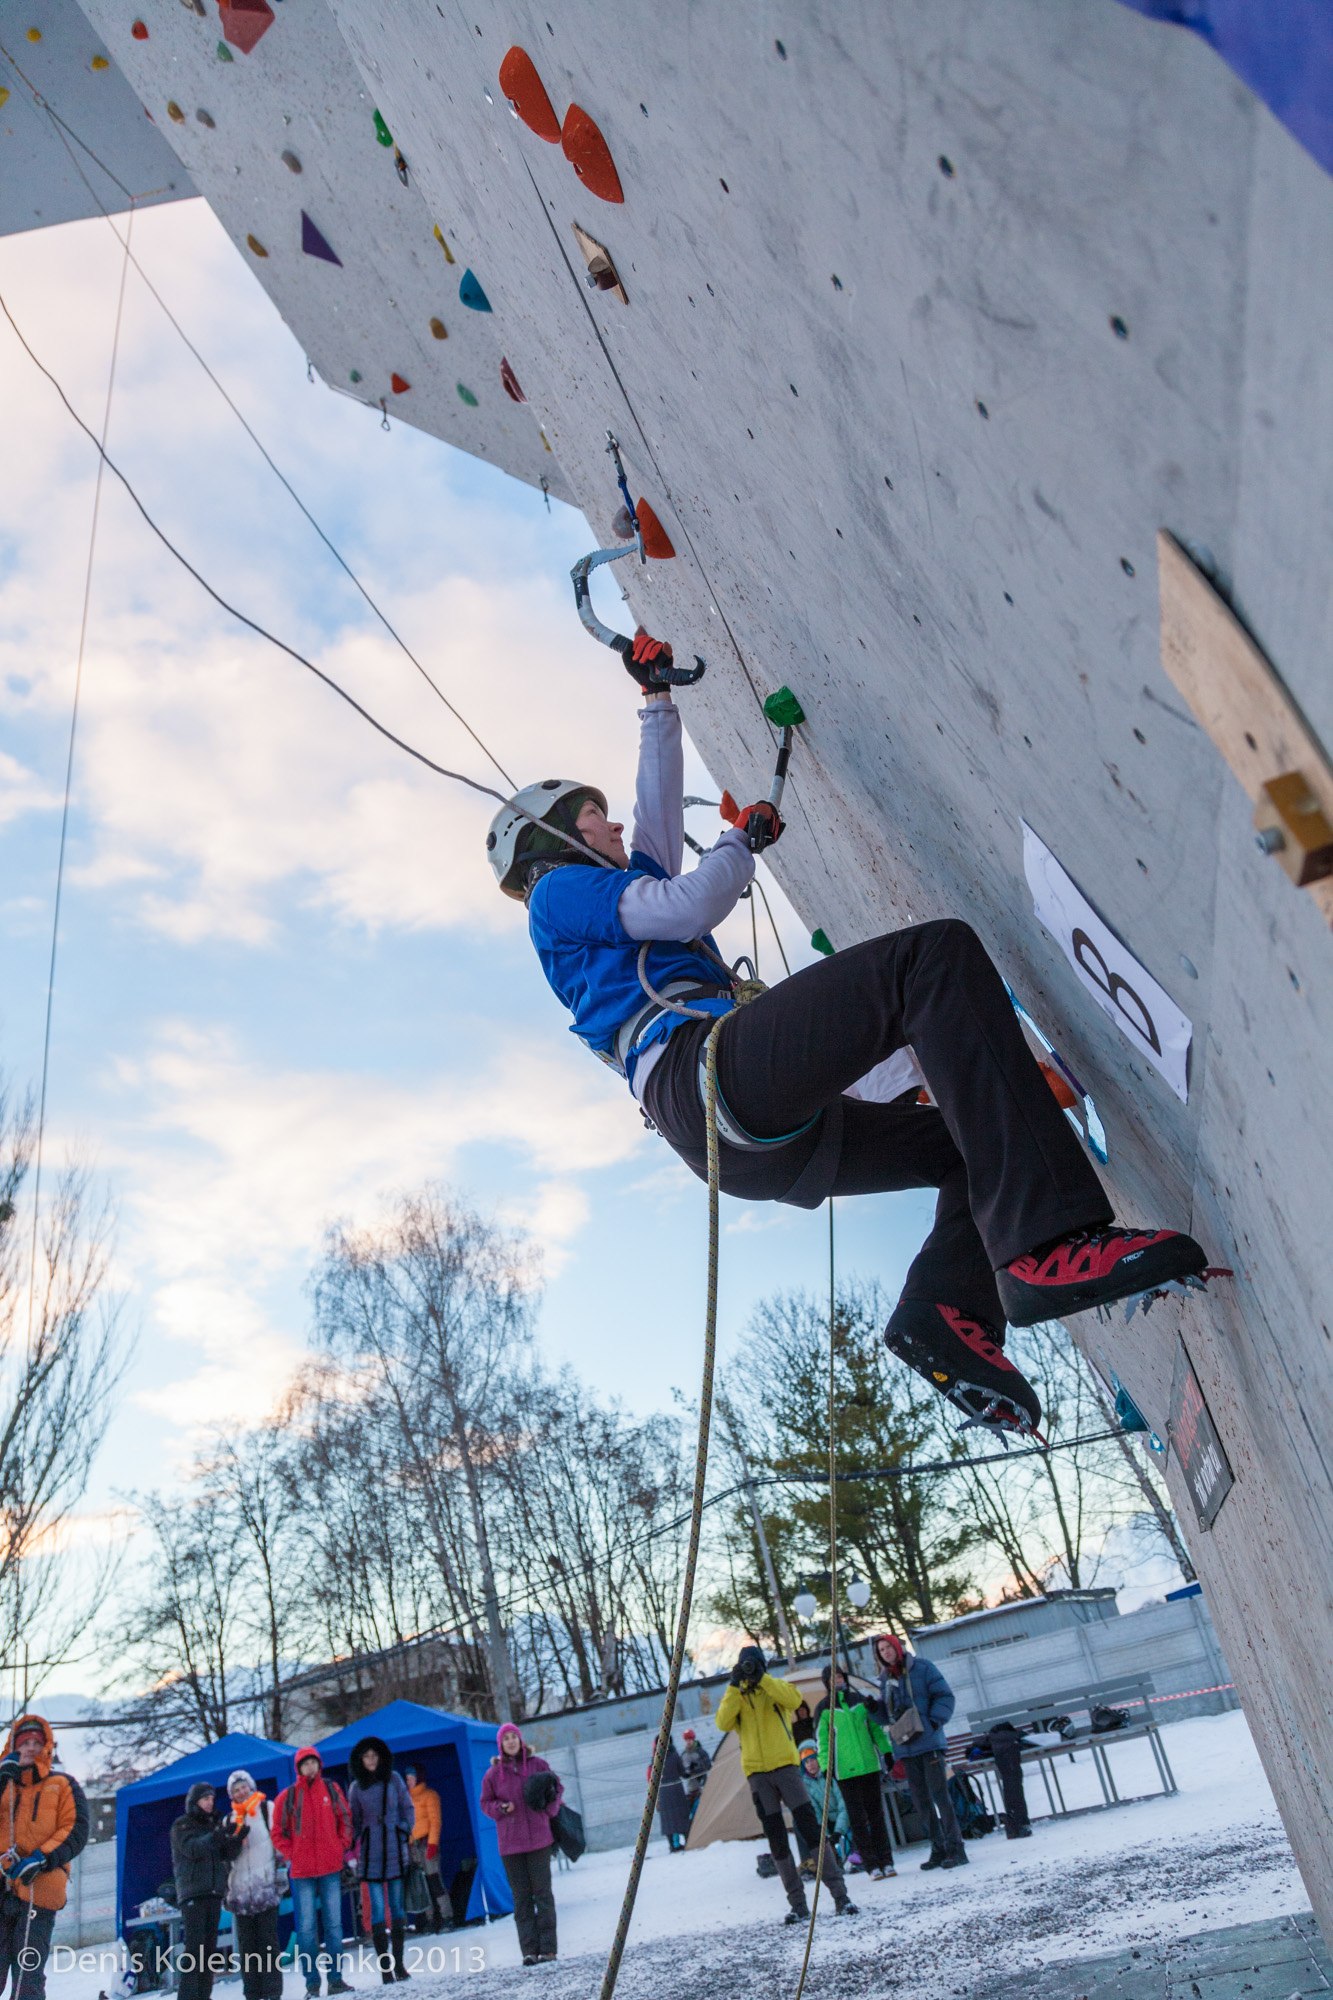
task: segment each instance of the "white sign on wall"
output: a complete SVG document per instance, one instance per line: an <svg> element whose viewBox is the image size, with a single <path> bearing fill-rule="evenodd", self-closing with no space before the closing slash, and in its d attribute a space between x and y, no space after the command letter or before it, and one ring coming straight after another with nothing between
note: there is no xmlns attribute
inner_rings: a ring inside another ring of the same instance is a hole
<svg viewBox="0 0 1333 2000"><path fill-rule="evenodd" d="M1182 1102L1187 1102L1192 1023L1103 920L1038 836L1023 822L1024 869L1038 918L1058 942L1086 990L1119 1027L1133 1046L1159 1071Z"/></svg>

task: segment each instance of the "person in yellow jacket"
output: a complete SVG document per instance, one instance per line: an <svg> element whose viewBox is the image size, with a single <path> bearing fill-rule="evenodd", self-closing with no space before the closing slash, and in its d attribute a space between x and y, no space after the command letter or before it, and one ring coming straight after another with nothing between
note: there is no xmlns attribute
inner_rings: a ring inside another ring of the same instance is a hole
<svg viewBox="0 0 1333 2000"><path fill-rule="evenodd" d="M11 1725L0 1763L0 1989L8 1982L10 2000L45 2000L45 1970L56 1912L65 1905L70 1865L87 1843L90 1825L88 1804L80 1786L68 1773L54 1770L55 1740L49 1724L40 1715L23 1714Z"/></svg>
<svg viewBox="0 0 1333 2000"><path fill-rule="evenodd" d="M819 1848L819 1824L805 1785L789 1719L802 1701L801 1692L792 1684L766 1672L764 1655L758 1646L743 1647L715 1716L719 1730L738 1733L742 1768L790 1907L785 1920L789 1925L808 1920L809 1910L803 1883L789 1845L783 1814L785 1804L799 1833L814 1852ZM824 1848L822 1879L832 1895L838 1915L856 1915L831 1838Z"/></svg>
<svg viewBox="0 0 1333 2000"><path fill-rule="evenodd" d="M418 1769L408 1765L404 1773L415 1816L410 1838L412 1860L423 1869L432 1910L415 1918L418 1930L442 1931L452 1914L450 1900L442 1882L439 1854L442 1823L442 1811L439 1793L427 1783Z"/></svg>

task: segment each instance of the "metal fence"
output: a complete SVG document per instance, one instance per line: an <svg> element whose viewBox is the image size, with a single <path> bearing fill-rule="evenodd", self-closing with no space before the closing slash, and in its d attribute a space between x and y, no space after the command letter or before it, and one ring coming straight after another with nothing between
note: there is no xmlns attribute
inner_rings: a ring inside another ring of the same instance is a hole
<svg viewBox="0 0 1333 2000"><path fill-rule="evenodd" d="M77 1949L110 1941L115 1937L116 1845L114 1838L90 1844L72 1863L66 1905L56 1916L52 1943Z"/></svg>

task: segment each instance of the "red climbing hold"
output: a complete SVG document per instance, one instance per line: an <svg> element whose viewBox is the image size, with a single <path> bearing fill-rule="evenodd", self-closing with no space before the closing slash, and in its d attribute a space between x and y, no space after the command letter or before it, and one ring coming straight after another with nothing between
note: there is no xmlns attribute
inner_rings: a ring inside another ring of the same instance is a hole
<svg viewBox="0 0 1333 2000"><path fill-rule="evenodd" d="M410 383L396 372L391 375L391 389L396 394L406 393L410 388Z"/></svg>
<svg viewBox="0 0 1333 2000"><path fill-rule="evenodd" d="M558 143L561 138L561 125L548 94L532 60L521 47L515 46L509 49L499 68L499 84L516 116L541 139L550 143Z"/></svg>
<svg viewBox="0 0 1333 2000"><path fill-rule="evenodd" d="M131 29L132 37L139 40L145 40L149 38L149 31L145 22L137 18L133 23Z"/></svg>
<svg viewBox="0 0 1333 2000"><path fill-rule="evenodd" d="M249 54L274 21L275 15L267 0L218 0L222 30L225 40L245 54Z"/></svg>
<svg viewBox="0 0 1333 2000"><path fill-rule="evenodd" d="M507 358L502 357L500 368L501 381L507 395L516 403L524 403L527 399Z"/></svg>
<svg viewBox="0 0 1333 2000"><path fill-rule="evenodd" d="M573 103L567 112L561 134L562 150L582 182L591 192L607 202L623 204L624 196L618 174L608 145L598 126L582 108Z"/></svg>
<svg viewBox="0 0 1333 2000"><path fill-rule="evenodd" d="M1039 1067L1058 1105L1065 1110L1075 1109L1079 1104L1080 1099L1060 1071L1050 1061L1041 1061Z"/></svg>
<svg viewBox="0 0 1333 2000"><path fill-rule="evenodd" d="M659 560L675 558L676 551L659 518L646 500L640 497L636 510L643 541L644 552L648 557Z"/></svg>

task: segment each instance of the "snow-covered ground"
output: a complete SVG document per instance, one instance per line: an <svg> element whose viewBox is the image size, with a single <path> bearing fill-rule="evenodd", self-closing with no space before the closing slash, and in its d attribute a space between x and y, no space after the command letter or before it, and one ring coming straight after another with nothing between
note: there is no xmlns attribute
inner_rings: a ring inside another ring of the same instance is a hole
<svg viewBox="0 0 1333 2000"><path fill-rule="evenodd" d="M998 1832L971 1844L968 1870L920 1875L923 1848L906 1851L898 1878L878 1884L850 1877L860 1915L839 1920L822 1897L807 1992L846 2000L910 1989L914 2000L948 2000L983 1972L1000 1973L1310 1909L1244 1717L1237 1713L1170 1724L1162 1733L1180 1792L1111 1810L1036 1823L1032 1840L1010 1843ZM780 1997L794 1988L805 1931L784 1929L781 1885L755 1875L759 1841L717 1844L700 1852L671 1855L655 1840L646 1865L618 1992L628 2000L733 2000L739 1984ZM524 1973L510 1920L433 1940L436 1965L418 1964L411 1990L425 1997L465 1981L478 2000L531 1982L553 2000L583 2000L595 1990L618 1916L629 1850L591 1855L556 1876L561 1962ZM1153 1791L1158 1782L1148 1746L1110 1744L1116 1787L1124 1794ZM95 2000L107 1973L90 1967L51 1972L50 2000ZM1061 1777L1068 1804L1099 1796L1086 1754ZM1044 1810L1040 1780L1027 1784L1033 1811ZM289 1972L284 2000L300 2000L300 1982ZM351 1975L362 1988L376 1982L371 1968ZM239 1992L223 1985L219 2000Z"/></svg>

